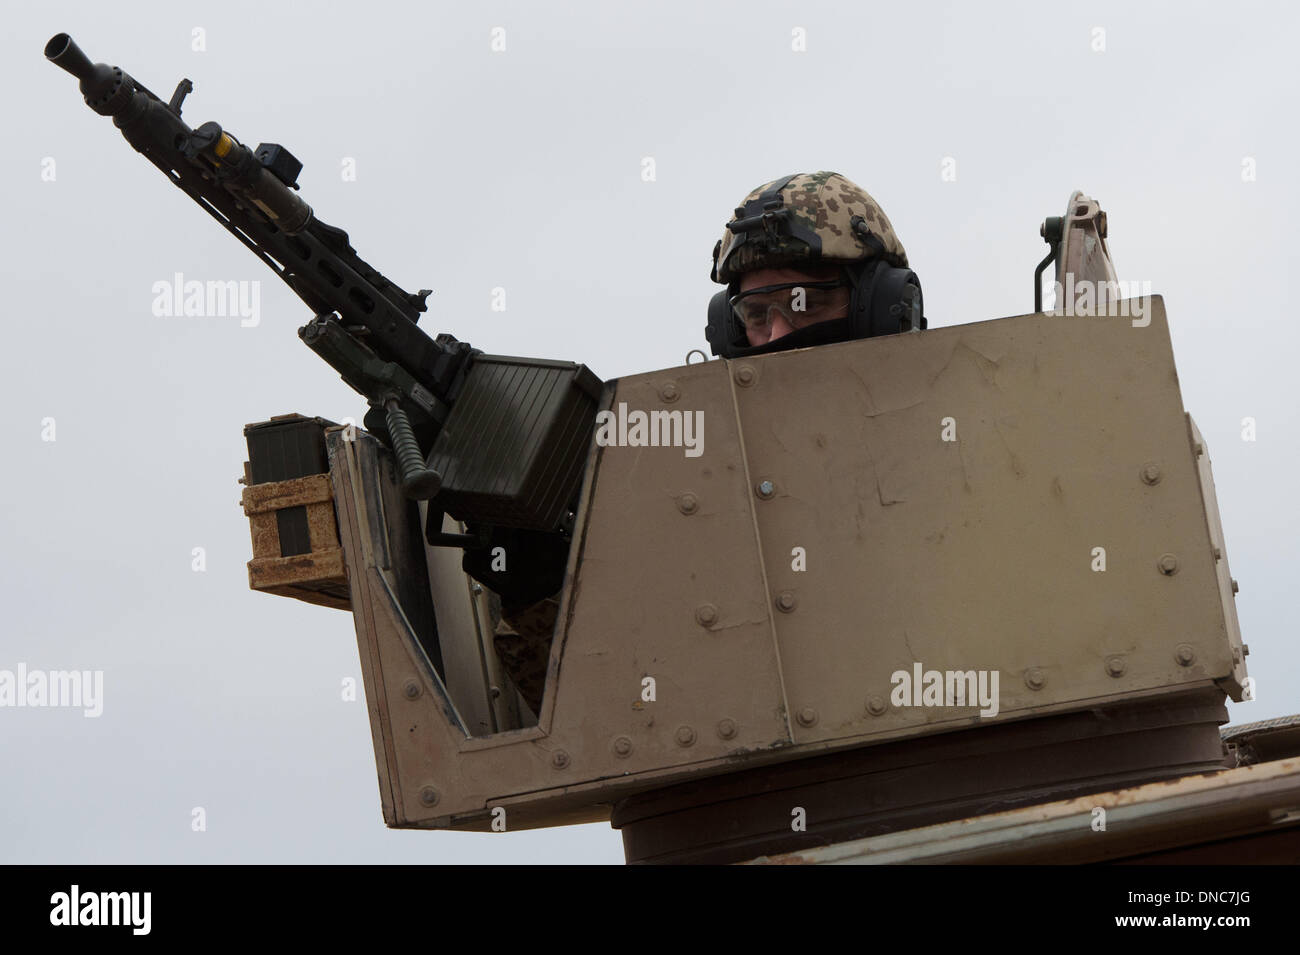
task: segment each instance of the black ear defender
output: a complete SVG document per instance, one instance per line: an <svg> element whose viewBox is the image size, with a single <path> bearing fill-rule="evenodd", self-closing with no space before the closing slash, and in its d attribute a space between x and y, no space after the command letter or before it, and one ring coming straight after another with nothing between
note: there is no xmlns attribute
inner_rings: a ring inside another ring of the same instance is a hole
<svg viewBox="0 0 1300 955"><path fill-rule="evenodd" d="M850 340L924 330L928 324L923 312L923 298L919 279L913 270L890 266L882 260L872 258L863 269L847 270L854 287L850 303L850 331L846 340Z"/></svg>

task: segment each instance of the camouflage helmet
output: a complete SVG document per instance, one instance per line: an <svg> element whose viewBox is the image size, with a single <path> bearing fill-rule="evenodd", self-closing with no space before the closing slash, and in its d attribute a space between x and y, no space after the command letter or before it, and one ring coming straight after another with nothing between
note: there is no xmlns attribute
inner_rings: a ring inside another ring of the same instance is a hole
<svg viewBox="0 0 1300 955"><path fill-rule="evenodd" d="M907 267L906 252L883 210L867 192L838 173L824 171L808 174L794 174L765 184L747 194L713 251L712 281L728 285L743 273L754 269L788 267L810 262L861 263L878 256L895 267Z"/></svg>

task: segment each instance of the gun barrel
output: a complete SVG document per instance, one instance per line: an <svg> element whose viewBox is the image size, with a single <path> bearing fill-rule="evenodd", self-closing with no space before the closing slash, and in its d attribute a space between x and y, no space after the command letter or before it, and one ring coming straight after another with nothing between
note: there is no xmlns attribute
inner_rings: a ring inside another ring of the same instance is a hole
<svg viewBox="0 0 1300 955"><path fill-rule="evenodd" d="M413 295L402 290L357 256L345 231L316 220L309 205L294 192L301 164L279 144L264 144L253 151L213 122L192 130L180 116L180 103L192 85L185 79L166 103L118 67L92 62L67 33L56 34L45 44L44 55L52 63L77 78L87 106L100 115L111 117L126 141L282 278L318 315L336 313L348 324L330 339L303 339L362 394L395 392L422 452L430 447L461 388L477 350L449 336L428 337L416 325L427 292ZM354 356L340 341L360 342L348 328L364 327L369 355ZM369 366L378 363L383 371L371 375Z"/></svg>
<svg viewBox="0 0 1300 955"><path fill-rule="evenodd" d="M52 37L45 46L44 52L45 58L84 82L93 74L94 65L67 33L59 33Z"/></svg>
<svg viewBox="0 0 1300 955"><path fill-rule="evenodd" d="M51 38L45 48L45 56L53 63L79 79L80 90L88 106L101 115L117 117L129 110L135 97L135 81L120 69L101 63L93 64L67 33L60 33Z"/></svg>

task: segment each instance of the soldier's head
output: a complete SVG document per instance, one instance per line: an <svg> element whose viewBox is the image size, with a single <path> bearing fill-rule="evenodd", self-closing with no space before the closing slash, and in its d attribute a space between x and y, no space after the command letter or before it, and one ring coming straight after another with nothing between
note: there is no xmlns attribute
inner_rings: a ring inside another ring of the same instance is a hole
<svg viewBox="0 0 1300 955"><path fill-rule="evenodd" d="M885 213L867 192L837 173L824 171L783 177L754 189L742 201L714 249L711 279L728 287L710 303L707 333L714 354L735 357L923 327L919 281L908 268L905 251Z"/></svg>

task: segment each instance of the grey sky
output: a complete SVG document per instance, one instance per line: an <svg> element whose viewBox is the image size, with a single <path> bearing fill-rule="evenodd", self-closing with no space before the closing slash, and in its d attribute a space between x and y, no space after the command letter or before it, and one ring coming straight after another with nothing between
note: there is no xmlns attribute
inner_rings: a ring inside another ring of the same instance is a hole
<svg viewBox="0 0 1300 955"><path fill-rule="evenodd" d="M434 287L423 328L450 332L488 352L586 361L603 379L675 365L702 343L711 250L734 206L754 186L793 171L838 170L870 191L887 211L922 279L932 327L1031 312L1031 271L1045 250L1037 229L1079 187L1106 209L1117 272L1165 296L1184 401L1208 441L1257 701L1228 707L1235 723L1300 712L1300 656L1289 624L1297 563L1296 321L1283 302L1297 263L1296 9L1286 4L1107 4L1049 10L1040 4L657 3L183 3L56 3L10 11L1 44L11 120L0 164L8 311L0 374L11 425L0 507L4 607L0 667L104 670L104 716L54 709L0 709L0 862L621 862L620 837L605 825L499 835L386 831L364 704L340 701L340 680L360 674L351 615L248 591L249 532L238 505L246 423L286 412L359 418L364 404L294 334L311 317L302 303L82 103L73 79L42 59L46 39L67 30L92 59L120 65L165 100L183 75L196 82L184 112L191 126L213 118L248 143L283 142L305 163L301 191L324 221L348 229L358 253L404 288ZM178 273L189 279L260 280L260 321L155 317L152 285ZM207 810L207 832L190 831L194 806ZM807 52L791 52L793 28L807 29ZM206 548L207 572L191 571L192 548ZM505 27L506 51L490 51L490 30ZM957 181L940 181L943 157L956 159ZM1257 419L1258 441L1240 439L1245 416ZM507 289L507 311L491 310L490 291ZM641 181L642 158L654 157L657 180ZM57 441L41 440L44 418L55 418ZM1244 158L1256 160L1257 181L1243 182ZM205 30L206 52L191 50L193 29ZM344 157L355 159L356 181L339 175ZM1095 26L1105 29L1105 52L1093 51Z"/></svg>

